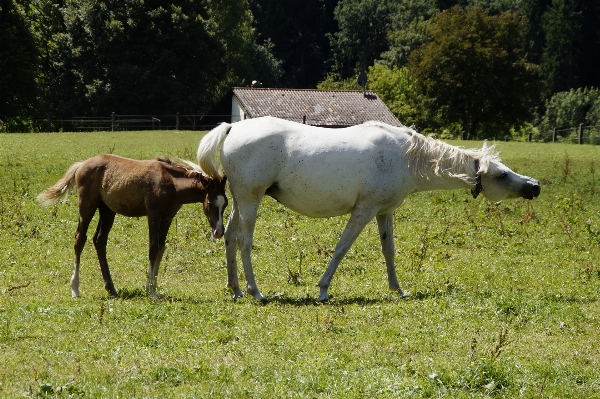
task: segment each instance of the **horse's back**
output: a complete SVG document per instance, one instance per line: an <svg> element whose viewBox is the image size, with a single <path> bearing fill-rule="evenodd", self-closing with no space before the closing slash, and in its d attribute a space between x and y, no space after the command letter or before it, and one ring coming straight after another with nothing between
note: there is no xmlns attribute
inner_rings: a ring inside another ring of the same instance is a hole
<svg viewBox="0 0 600 399"><path fill-rule="evenodd" d="M406 150L405 144L409 137L384 128L377 124L359 125L341 129L329 129L304 125L272 118L258 118L235 123L223 145L221 156L222 164L234 191L238 185L241 194L257 195L264 191L291 209L309 216L335 216L351 212L358 202L375 200L388 201L397 194L402 178L399 174Z"/></svg>

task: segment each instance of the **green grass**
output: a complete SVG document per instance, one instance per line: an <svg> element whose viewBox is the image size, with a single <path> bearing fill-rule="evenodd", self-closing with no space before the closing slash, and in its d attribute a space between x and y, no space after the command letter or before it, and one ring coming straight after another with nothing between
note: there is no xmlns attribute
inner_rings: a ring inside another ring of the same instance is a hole
<svg viewBox="0 0 600 399"><path fill-rule="evenodd" d="M542 192L537 200L493 203L481 198L474 200L467 191L445 191L412 195L395 214L396 259L399 281L410 296L402 300L389 291L375 223L370 223L346 256L331 283L329 304L315 305L316 283L325 269L347 218L313 219L299 216L266 197L259 211L253 255L258 285L271 301L264 306L247 296L235 302L224 288L226 279L223 243L212 239L199 205L188 205L181 209L169 233L167 250L159 275L160 302L150 301L144 294L148 239L145 219L117 217L108 245L108 259L120 299L110 299L105 292L93 246L88 242L82 257L81 298L71 299L69 283L73 260L73 238L77 223L76 196L51 208L41 208L34 196L58 180L70 164L105 151L144 160L161 154L194 159L200 133L148 132L32 134L0 134L0 397L173 398L229 397L234 398L485 398L600 398L600 147L559 144L497 143L504 162L514 170L541 180Z"/></svg>

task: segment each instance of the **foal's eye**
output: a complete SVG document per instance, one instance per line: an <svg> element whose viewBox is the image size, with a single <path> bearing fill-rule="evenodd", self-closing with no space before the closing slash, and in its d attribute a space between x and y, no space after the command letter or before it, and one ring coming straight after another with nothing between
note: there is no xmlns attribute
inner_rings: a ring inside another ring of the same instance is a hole
<svg viewBox="0 0 600 399"><path fill-rule="evenodd" d="M500 174L499 178L502 179L506 178L508 176L507 172L504 172Z"/></svg>

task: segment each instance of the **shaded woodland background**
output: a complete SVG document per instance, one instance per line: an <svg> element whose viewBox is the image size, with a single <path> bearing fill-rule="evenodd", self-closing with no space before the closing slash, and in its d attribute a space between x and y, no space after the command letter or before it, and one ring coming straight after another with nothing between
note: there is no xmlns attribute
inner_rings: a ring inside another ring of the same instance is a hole
<svg viewBox="0 0 600 399"><path fill-rule="evenodd" d="M262 82L263 87L360 89L355 80L361 71L368 74L367 88L376 92L403 123L446 137L486 138L509 134L522 135L524 131L567 128L581 124L592 127L600 124L600 3L596 0L287 0L210 0L144 1L122 0L94 1L0 0L0 117L8 131L36 131L30 120L41 114L61 117L124 114L205 114L233 86L249 86L253 79Z"/></svg>

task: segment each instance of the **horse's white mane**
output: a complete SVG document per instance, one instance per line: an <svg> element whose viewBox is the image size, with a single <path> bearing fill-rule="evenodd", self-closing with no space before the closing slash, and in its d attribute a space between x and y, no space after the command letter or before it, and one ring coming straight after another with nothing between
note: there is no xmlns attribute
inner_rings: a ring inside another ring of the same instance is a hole
<svg viewBox="0 0 600 399"><path fill-rule="evenodd" d="M407 154L414 170L416 173L426 177L431 175L438 176L444 176L461 179L470 184L475 184L475 173L486 173L491 161L500 161L499 155L495 150L495 145L488 146L486 141L481 149L466 149L461 147L453 146L442 141L412 131ZM479 169L474 171L476 159L479 163Z"/></svg>

